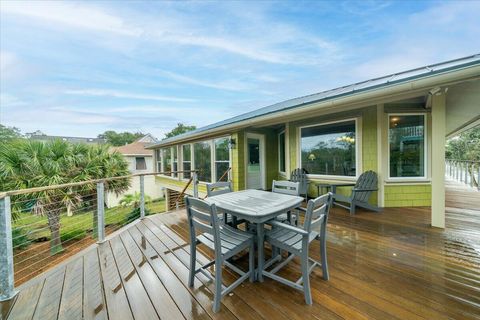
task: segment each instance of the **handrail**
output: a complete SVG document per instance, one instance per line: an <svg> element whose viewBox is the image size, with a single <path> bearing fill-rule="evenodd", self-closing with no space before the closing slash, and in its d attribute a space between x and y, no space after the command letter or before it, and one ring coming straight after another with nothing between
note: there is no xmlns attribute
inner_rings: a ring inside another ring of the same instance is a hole
<svg viewBox="0 0 480 320"><path fill-rule="evenodd" d="M461 160L451 159L445 159L445 174L452 179L471 187L476 189L480 192L480 161Z"/></svg>
<svg viewBox="0 0 480 320"><path fill-rule="evenodd" d="M140 173L121 176L90 180L63 184L23 189L15 190L0 192L0 199L4 198L8 196L18 195L37 192L52 190L62 188L74 187L89 184L105 182L125 179L134 177L139 176L164 175L168 174L177 173L197 172L197 170L186 170L184 171L172 171L162 172L144 173Z"/></svg>
<svg viewBox="0 0 480 320"><path fill-rule="evenodd" d="M194 176L192 175L189 180L188 182L183 189L180 194L175 201L178 207L178 202L184 194L187 189L193 180Z"/></svg>

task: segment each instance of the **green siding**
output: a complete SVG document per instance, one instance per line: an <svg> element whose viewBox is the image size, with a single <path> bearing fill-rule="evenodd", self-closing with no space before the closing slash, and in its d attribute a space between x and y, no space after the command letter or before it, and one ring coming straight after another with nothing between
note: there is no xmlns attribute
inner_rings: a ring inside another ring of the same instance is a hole
<svg viewBox="0 0 480 320"><path fill-rule="evenodd" d="M239 131L232 134L232 138L236 140L236 145L235 149L232 149L232 157L231 161L232 169L232 179L233 187L236 191L245 189L245 131Z"/></svg>
<svg viewBox="0 0 480 320"><path fill-rule="evenodd" d="M400 207L423 206L431 206L431 185L385 185L385 207Z"/></svg>

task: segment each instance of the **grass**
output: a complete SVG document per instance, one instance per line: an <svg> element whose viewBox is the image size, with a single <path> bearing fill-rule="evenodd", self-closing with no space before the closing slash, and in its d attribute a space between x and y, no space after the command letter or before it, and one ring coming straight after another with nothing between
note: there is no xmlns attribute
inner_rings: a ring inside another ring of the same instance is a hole
<svg viewBox="0 0 480 320"><path fill-rule="evenodd" d="M17 220L13 222L13 229L17 230L14 236L14 248L21 249L31 241L46 241L50 240L50 231L48 225L48 221L46 216L39 216L28 213L20 213ZM84 238L87 234L93 230L93 220L95 209L83 212L76 212L71 216L67 216L66 212L61 214L60 225L61 240L65 241ZM118 207L108 208L105 211L105 223L106 227L120 227L131 222L128 218L133 206L127 207L116 206ZM153 214L165 211L165 200L161 199L146 203L146 209Z"/></svg>

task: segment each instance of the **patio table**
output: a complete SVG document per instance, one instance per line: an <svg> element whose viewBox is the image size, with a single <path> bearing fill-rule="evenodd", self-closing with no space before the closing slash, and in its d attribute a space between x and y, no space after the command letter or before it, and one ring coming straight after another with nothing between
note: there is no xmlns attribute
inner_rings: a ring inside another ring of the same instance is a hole
<svg viewBox="0 0 480 320"><path fill-rule="evenodd" d="M275 193L259 190L248 189L240 191L223 194L207 198L206 201L210 203L214 203L221 211L232 215L256 225L258 254L257 281L263 281L264 252L263 248L264 240L264 223L272 219L281 214L291 210L300 206L304 199L302 197Z"/></svg>

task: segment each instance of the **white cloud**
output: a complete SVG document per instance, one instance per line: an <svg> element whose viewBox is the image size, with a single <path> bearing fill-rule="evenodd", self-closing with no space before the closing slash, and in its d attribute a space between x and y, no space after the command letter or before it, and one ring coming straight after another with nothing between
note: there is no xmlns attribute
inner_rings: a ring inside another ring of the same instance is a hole
<svg viewBox="0 0 480 320"><path fill-rule="evenodd" d="M251 90L252 86L248 84L235 80L229 80L218 82L212 82L204 80L201 80L169 71L162 70L158 70L158 73L176 81L183 83L222 90L235 91L242 91Z"/></svg>
<svg viewBox="0 0 480 320"><path fill-rule="evenodd" d="M78 90L67 90L63 93L71 95L92 96L101 96L117 98L144 100L166 101L173 102L192 102L196 99L168 96L143 94L131 93L124 91L111 90L101 89L80 89Z"/></svg>
<svg viewBox="0 0 480 320"><path fill-rule="evenodd" d="M96 31L106 32L129 36L137 36L141 34L141 30L126 24L124 20L111 14L107 13L99 8L88 5L84 3L79 3L59 1L6 1L2 2L2 13L24 16L35 19L43 20L49 23L54 23L55 27L59 25Z"/></svg>

